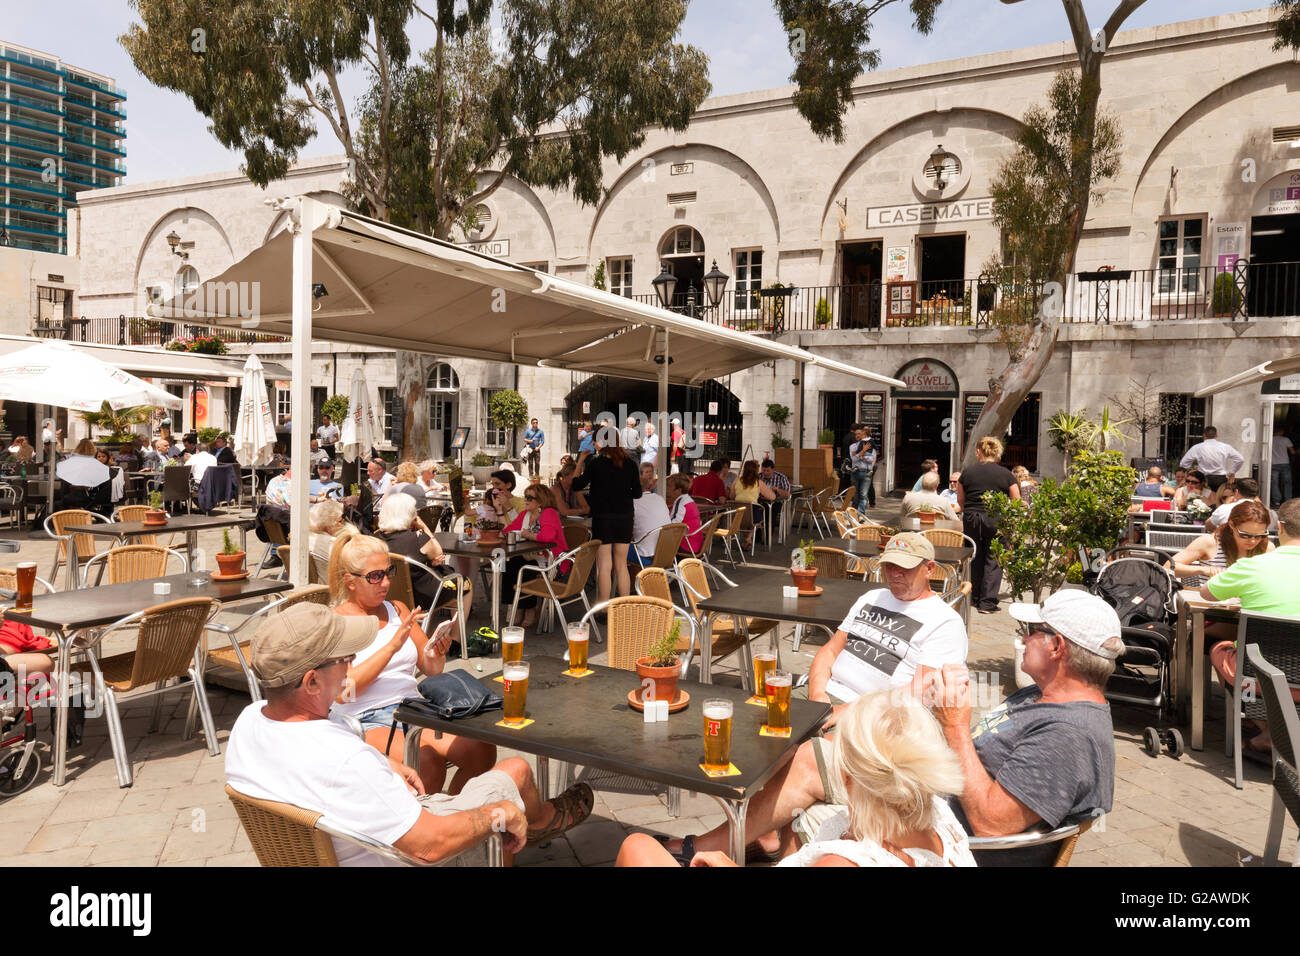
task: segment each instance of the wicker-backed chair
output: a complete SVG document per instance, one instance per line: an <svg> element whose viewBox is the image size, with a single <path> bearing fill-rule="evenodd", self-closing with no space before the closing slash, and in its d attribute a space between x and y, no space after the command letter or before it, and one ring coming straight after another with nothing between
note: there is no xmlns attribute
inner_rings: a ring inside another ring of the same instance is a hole
<svg viewBox="0 0 1300 956"><path fill-rule="evenodd" d="M221 607L213 598L183 598L151 607L122 618L102 631L82 632L69 643L69 651L86 659L73 662L69 668L84 680L92 676L97 688L102 688L104 709L120 787L132 786L133 776L118 708L118 697L129 694L132 698L151 696L156 697L152 729L156 731L161 712L159 694L190 690L202 722L210 755L217 756L220 751L203 683L201 641L204 630ZM106 637L127 627L139 629L135 650L99 660L96 651ZM188 677L189 683L170 683Z"/></svg>
<svg viewBox="0 0 1300 956"><path fill-rule="evenodd" d="M851 537L854 529L859 523L851 518L846 511L837 510L832 512L832 517L837 534L841 537Z"/></svg>
<svg viewBox="0 0 1300 956"><path fill-rule="evenodd" d="M88 587L92 573L96 573L95 584L114 584L142 581L165 576L168 572L167 566L170 558L174 557L180 564L180 573L189 569L184 555L175 550L155 545L132 544L116 547L97 554L83 565L80 587ZM107 581L101 580L106 573Z"/></svg>
<svg viewBox="0 0 1300 956"><path fill-rule="evenodd" d="M49 579L57 582L60 567L66 567L65 589L70 590L75 586L78 578L77 569L81 561L90 559L96 554L94 537L83 533L74 535L67 533L66 528L87 525L97 521L107 523L108 519L101 515L84 509L66 509L51 514L44 521L44 531L59 542ZM69 545L74 549L69 558Z"/></svg>
<svg viewBox="0 0 1300 956"><path fill-rule="evenodd" d="M150 509L147 505L139 504L119 506L113 513L112 518L113 522L142 522ZM158 535L134 535L131 542L135 544L154 545L159 544ZM172 536L169 534L169 543Z"/></svg>
<svg viewBox="0 0 1300 956"><path fill-rule="evenodd" d="M825 546L817 546L813 548L815 564L820 576L841 580L863 576L863 559L839 549Z"/></svg>
<svg viewBox="0 0 1300 956"><path fill-rule="evenodd" d="M430 866L439 864L421 860L357 832L321 822L323 813L307 810L292 804L250 797L226 785L226 793L233 805L261 866L268 867L337 867L338 863L333 841L339 840L354 844L393 862L409 866ZM503 839L500 833L491 833L488 844L488 866L502 866Z"/></svg>
<svg viewBox="0 0 1300 956"><path fill-rule="evenodd" d="M587 525L575 522L563 524L562 528L566 543L566 550L572 550L587 542L591 537L591 531Z"/></svg>
<svg viewBox="0 0 1300 956"><path fill-rule="evenodd" d="M328 572L328 561L315 554L309 552L308 559L308 584L327 584ZM290 574L290 567L292 548L287 544L276 546L276 552L281 562L278 577L282 580L287 580ZM395 578L392 587L397 587Z"/></svg>
<svg viewBox="0 0 1300 956"><path fill-rule="evenodd" d="M741 503L734 509L724 513L729 519L724 527L720 522L712 537L721 540L726 551L726 555L733 568L737 566L732 549L733 542L736 544L742 563L747 563L741 538L744 528L745 521L751 506L747 503Z"/></svg>
<svg viewBox="0 0 1300 956"><path fill-rule="evenodd" d="M268 544L254 576L261 574L272 553L278 553L277 549L290 543L286 529L282 523L273 519L267 519L261 524L267 539Z"/></svg>
<svg viewBox="0 0 1300 956"><path fill-rule="evenodd" d="M686 523L677 522L664 525L657 529L658 535L654 552L649 564L643 567L668 568L674 566L677 555L687 529ZM629 561L629 567L634 577L643 566L634 561ZM655 532L651 530L631 545L629 552L642 540Z"/></svg>
<svg viewBox="0 0 1300 956"><path fill-rule="evenodd" d="M978 549L975 540L961 531L949 529L940 529L930 528L921 533L937 547L961 547L966 546L971 548L971 556L961 562L960 571L963 578L968 577L969 567Z"/></svg>
<svg viewBox="0 0 1300 956"><path fill-rule="evenodd" d="M210 647L207 651L207 662L212 665L240 671L247 682L251 699L255 701L264 699L258 681L248 662L247 656L252 638L240 640L240 635L253 633L270 613L286 609L294 604L307 602L330 606L330 589L322 584L312 585L288 592L269 602L237 623L229 625L213 621L206 626L206 630L225 636L229 642L229 647Z"/></svg>
<svg viewBox="0 0 1300 956"><path fill-rule="evenodd" d="M970 849L974 852L1021 850L1055 842L1060 843L1053 867L1067 867L1080 837L1105 815L1103 810L1096 809L1090 812L1068 820L1054 830L1034 829L1005 837L982 837L972 836L968 838Z"/></svg>
<svg viewBox="0 0 1300 956"><path fill-rule="evenodd" d="M1300 741L1300 722L1285 674L1265 659L1259 644L1249 644L1246 656L1257 676L1267 715L1272 743L1273 785L1274 792L1264 854L1264 865L1275 866L1279 860L1285 817L1288 812L1296 824L1300 825L1300 776L1297 772L1296 748ZM1300 841L1293 852L1293 865L1300 865Z"/></svg>
<svg viewBox="0 0 1300 956"><path fill-rule="evenodd" d="M700 673L702 682L711 683L712 664L723 659L738 650L743 651L742 679L746 687L752 691L753 672L752 651L749 642L776 629L779 622L757 618L745 618L742 622L736 615L716 615L712 618L711 633L706 635L702 630L705 613L700 610L699 603L712 595L704 563L697 559L685 559L678 564L677 580L696 619L701 658ZM715 571L715 576L720 578L728 587L735 587L734 583Z"/></svg>
<svg viewBox="0 0 1300 956"><path fill-rule="evenodd" d="M638 594L645 596L672 603L671 587L667 572L664 568L650 566L643 569L638 573L635 579L635 585Z"/></svg>
<svg viewBox="0 0 1300 956"><path fill-rule="evenodd" d="M567 622L563 610L564 605L580 600L589 613L591 606L584 589L594 566L601 542L597 539L591 539L546 564L525 564L518 571L515 593L508 620L514 621L520 596L532 596L550 603L545 607L549 611L553 609L560 619L562 632ZM573 562L565 581L555 581L555 575L565 560ZM603 640L599 627L592 627L591 632L599 640ZM527 573L535 575L532 580L524 580ZM550 618L549 622L553 630L554 619Z"/></svg>
<svg viewBox="0 0 1300 956"><path fill-rule="evenodd" d="M829 531L823 532L821 525L821 516L820 499L825 494L824 490L804 493L794 500L792 515L792 522L797 520L800 528L805 527L809 522L818 533L829 535Z"/></svg>
<svg viewBox="0 0 1300 956"><path fill-rule="evenodd" d="M930 576L931 589L937 593L944 595L959 588L960 580L959 570L954 566L939 562L935 562L935 567Z"/></svg>
<svg viewBox="0 0 1300 956"><path fill-rule="evenodd" d="M882 538L882 534L884 530L884 526L871 524L858 525L853 531L853 535L856 540L880 542Z"/></svg>
<svg viewBox="0 0 1300 956"><path fill-rule="evenodd" d="M718 512L702 524L698 532L701 536L698 551L693 548L688 536L684 536L679 545L679 557L688 557L699 558L707 563L713 541L720 523L726 512Z"/></svg>

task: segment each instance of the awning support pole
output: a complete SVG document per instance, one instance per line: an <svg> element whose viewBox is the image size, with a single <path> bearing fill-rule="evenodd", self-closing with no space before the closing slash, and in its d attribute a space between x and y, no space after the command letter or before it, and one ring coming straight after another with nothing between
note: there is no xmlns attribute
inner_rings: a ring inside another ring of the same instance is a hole
<svg viewBox="0 0 1300 956"><path fill-rule="evenodd" d="M801 453L803 446L803 415L805 363L801 362L794 363L796 384L793 414L793 447L791 483L796 485L800 483L800 467Z"/></svg>
<svg viewBox="0 0 1300 956"><path fill-rule="evenodd" d="M671 427L668 422L669 382L669 331L665 328L662 333L663 337L662 362L658 383L657 412L653 417L659 440L659 446L655 466L659 479L658 489L661 496L666 496L666 489L671 450Z"/></svg>
<svg viewBox="0 0 1300 956"><path fill-rule="evenodd" d="M290 459L292 464L290 523L291 560L289 580L296 589L308 583L309 525L308 521L309 455L309 436L312 431L310 390L311 384L312 299L313 266L312 254L315 201L307 197L296 199L296 220L294 224L292 296L293 336L291 368L291 421Z"/></svg>

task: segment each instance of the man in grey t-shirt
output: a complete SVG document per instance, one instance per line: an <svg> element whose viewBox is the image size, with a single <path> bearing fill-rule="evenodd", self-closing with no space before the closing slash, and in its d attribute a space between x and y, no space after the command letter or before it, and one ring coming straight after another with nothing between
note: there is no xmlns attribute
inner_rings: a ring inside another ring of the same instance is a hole
<svg viewBox="0 0 1300 956"><path fill-rule="evenodd" d="M1059 591L1041 605L1013 604L1009 613L1023 625L1025 648L1023 668L1036 685L1017 692L970 729L969 673L963 665L945 665L941 675L927 691L936 701L934 711L951 746L961 760L966 786L955 809L966 830L976 836L1002 836L1020 833L1041 822L1053 829L1070 817L1096 809L1110 810L1113 794L1115 763L1111 715L1102 691L1122 648L1118 615L1104 600L1082 591ZM980 854L980 865L1050 865L1060 846L1050 844L1038 848Z"/></svg>

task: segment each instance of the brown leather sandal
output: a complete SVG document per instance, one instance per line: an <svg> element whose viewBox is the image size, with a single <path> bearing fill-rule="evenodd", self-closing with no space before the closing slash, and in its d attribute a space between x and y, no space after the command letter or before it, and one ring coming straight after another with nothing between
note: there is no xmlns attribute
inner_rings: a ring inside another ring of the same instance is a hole
<svg viewBox="0 0 1300 956"><path fill-rule="evenodd" d="M590 786L584 781L576 784L552 800L555 812L550 823L536 830L528 830L526 846L536 846L546 843L587 819L591 814L594 804L594 794Z"/></svg>

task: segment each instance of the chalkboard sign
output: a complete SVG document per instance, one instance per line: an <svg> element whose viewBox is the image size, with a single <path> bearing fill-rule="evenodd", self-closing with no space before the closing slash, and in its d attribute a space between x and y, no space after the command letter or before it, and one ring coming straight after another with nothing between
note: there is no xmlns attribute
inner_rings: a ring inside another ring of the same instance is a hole
<svg viewBox="0 0 1300 956"><path fill-rule="evenodd" d="M884 422L885 392L859 392L859 403L858 422L871 427L875 446L878 456L878 461L884 457L883 452L887 446L886 441Z"/></svg>
<svg viewBox="0 0 1300 956"><path fill-rule="evenodd" d="M399 395L394 394L389 403L389 413L390 419L388 440L393 444L400 446L403 442L404 431L405 411L404 403Z"/></svg>
<svg viewBox="0 0 1300 956"><path fill-rule="evenodd" d="M988 393L966 393L963 400L963 418L964 426L962 447L964 456L966 447L969 442L971 434L988 400Z"/></svg>

